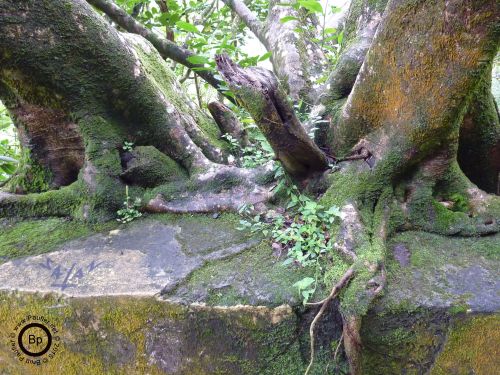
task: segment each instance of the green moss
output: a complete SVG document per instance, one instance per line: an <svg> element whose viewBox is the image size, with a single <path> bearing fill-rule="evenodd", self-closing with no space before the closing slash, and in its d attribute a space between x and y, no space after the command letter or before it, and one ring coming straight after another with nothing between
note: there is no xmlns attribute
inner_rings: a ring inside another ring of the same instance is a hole
<svg viewBox="0 0 500 375"><path fill-rule="evenodd" d="M208 291L208 295L202 300L209 305L217 305L232 306L240 304L262 304L276 306L282 304L298 304L301 299L297 289L293 287L294 283L301 279L314 273L314 269L308 268L287 267L282 265L283 259L276 259L268 241L263 242L239 255L215 262L209 262L203 267L193 272L185 283L181 286L165 295L166 298L173 297L179 297L191 299L202 291ZM258 291L248 289L250 284L258 286ZM318 288L317 295L322 294L322 289Z"/></svg>
<svg viewBox="0 0 500 375"><path fill-rule="evenodd" d="M20 221L13 219L4 219L0 221L1 234L0 235L0 259L6 260L23 256L36 255L51 251L70 240L89 235L96 232L112 229L118 225L114 222L96 225L75 221L70 221L66 219L56 218L45 219Z"/></svg>
<svg viewBox="0 0 500 375"><path fill-rule="evenodd" d="M272 309L261 307L212 308L201 306L183 306L145 297L102 297L65 299L52 295L41 295L0 293L0 328L4 332L10 332L17 321L28 314L44 316L60 330L63 348L54 359L45 365L44 369L47 373L84 374L152 374L165 373L156 368L154 357L160 355L164 347L170 357L167 368L177 363L181 365L177 371L184 374L208 374L283 375L303 373L306 365L297 336L297 316L287 307ZM14 374L20 373L20 368L6 343L0 341L0 354L3 359L3 368ZM321 375L329 357L321 349L318 354L318 364L312 374ZM38 369L23 367L23 374L35 374Z"/></svg>
<svg viewBox="0 0 500 375"><path fill-rule="evenodd" d="M444 313L420 310L410 313L403 312L395 315L380 315L370 314L363 320L362 334L365 349L362 356L363 374L372 375L385 374L383 375L410 374L416 375L426 373L433 363L435 354L445 340L448 324L448 318Z"/></svg>
<svg viewBox="0 0 500 375"><path fill-rule="evenodd" d="M464 266L480 256L490 260L500 260L500 249L498 245L499 234L491 236L477 237L447 237L436 234L421 232L410 231L399 234L390 241L390 246L397 243L403 243L410 249L411 253L410 261L412 266L421 269L432 267L438 267L447 264L450 260L450 256L453 256L453 262Z"/></svg>
<svg viewBox="0 0 500 375"><path fill-rule="evenodd" d="M220 131L215 122L201 111L200 109L191 107L188 102L190 101L182 90L173 71L170 68L165 61L152 46L148 45L149 42L142 41L141 43L132 38L132 42L140 58L148 77L164 94L169 102L172 103L179 112L189 114L193 116L196 124L212 144L220 149L224 150L228 150L228 143L222 140Z"/></svg>
<svg viewBox="0 0 500 375"><path fill-rule="evenodd" d="M500 323L500 317L496 315L475 317L465 322L461 321L457 321L452 328L445 348L439 355L435 364L430 372L432 375L463 374L493 374L498 372L498 359L500 355L498 344L500 341L500 331L498 327Z"/></svg>
<svg viewBox="0 0 500 375"><path fill-rule="evenodd" d="M356 36L359 20L369 12L375 11L381 14L384 10L388 0L368 0L368 2L364 0L355 0L351 2L345 29L343 30L344 34L344 37L342 45L343 49L347 48L350 44L355 42L357 35Z"/></svg>
<svg viewBox="0 0 500 375"><path fill-rule="evenodd" d="M469 309L469 302L472 296L466 287L461 293L458 285L451 285L448 276L451 269L466 269L473 264L481 269L492 270L497 266L496 262L500 261L500 249L498 245L500 234L480 237L449 237L423 232L416 232L408 231L397 235L388 241L387 248L391 250L397 245L406 247L409 257L409 265L401 266L390 250L386 262L388 293L383 299L384 310L389 314L400 314L408 312L413 312L418 304L426 303L431 295L435 304L450 306L447 311L451 314L458 314ZM489 283L491 279L485 279L482 283Z"/></svg>
<svg viewBox="0 0 500 375"><path fill-rule="evenodd" d="M187 172L183 169L173 160L152 146L138 146L132 151L133 159L127 165L127 170L121 174L125 181L145 187L153 187L170 182L174 182L180 180L186 180L188 176Z"/></svg>
<svg viewBox="0 0 500 375"><path fill-rule="evenodd" d="M0 209L0 217L30 217L69 216L76 212L80 203L84 196L82 195L81 184L76 183L58 190L52 190L45 192L18 196L6 197L2 202Z"/></svg>

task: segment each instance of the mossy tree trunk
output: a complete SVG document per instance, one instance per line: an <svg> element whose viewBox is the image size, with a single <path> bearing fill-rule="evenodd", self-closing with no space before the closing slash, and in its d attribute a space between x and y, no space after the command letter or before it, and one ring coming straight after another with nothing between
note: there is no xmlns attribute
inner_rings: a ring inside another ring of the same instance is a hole
<svg viewBox="0 0 500 375"><path fill-rule="evenodd" d="M124 198L124 185L120 177L133 155L128 155L122 147L125 141L141 146L152 146L174 161L179 177L190 176L189 182L181 178L175 185L163 187L173 195L183 193L188 184L194 189L217 179L224 186L224 180L240 180L253 189L256 185L253 181L258 172L248 171L244 173L234 168L216 169L218 165L227 162L226 144L219 140L220 133L213 119L199 109L182 91L173 73L154 48L140 36L120 33L95 12L85 1L66 1L57 2L5 1L0 4L0 27L2 35L0 42L0 67L1 96L11 113L31 156L54 180L50 187L66 186L37 196L11 196L5 199L2 210L4 214L36 215L73 215L77 217L102 219L117 211ZM151 196L156 192L147 192L138 185L133 194ZM174 173L165 166L165 171L158 171L169 175ZM259 201L260 189L256 189L254 198ZM49 205L46 200L58 201ZM20 191L15 185L12 191Z"/></svg>
<svg viewBox="0 0 500 375"><path fill-rule="evenodd" d="M331 72L326 94L319 96L312 88L306 70L327 69L306 35L295 35L287 28L295 22L279 23L285 8L273 2L265 26L240 1L226 1L272 52L276 75L285 83L281 85L272 72L257 68L242 69L223 56L218 56L218 67L241 104L252 115L285 168L305 191L314 191L323 203L341 207L343 222L334 230L335 248L349 263L349 276L340 295L344 326L344 340L352 374L362 374L359 330L362 317L385 285L385 240L394 230L421 229L448 235L482 235L499 231L500 205L498 197L486 194L498 190L499 113L489 91L492 62L498 49L500 4L494 0L465 2L458 0L353 0L345 27L346 43L337 65ZM0 194L0 215L38 216L59 215L96 220L109 219L122 203L125 184L132 184L131 195L144 198L143 210L155 212L203 212L235 209L244 202L263 210L272 196L273 176L270 164L251 170L228 165L231 159L215 122L187 98L170 69L153 46L138 35L119 33L82 0L38 1L0 1L0 98L8 106L33 161L43 169L43 189L50 190L36 194ZM302 97L315 98L316 110L329 122L316 133L316 145L308 137L285 94L295 100ZM106 12L107 1L90 1ZM135 144L133 151L122 148L125 141ZM301 44L311 53L299 54ZM19 193L31 190L12 187ZM335 160L338 168L329 169ZM485 173L477 173L479 164Z"/></svg>

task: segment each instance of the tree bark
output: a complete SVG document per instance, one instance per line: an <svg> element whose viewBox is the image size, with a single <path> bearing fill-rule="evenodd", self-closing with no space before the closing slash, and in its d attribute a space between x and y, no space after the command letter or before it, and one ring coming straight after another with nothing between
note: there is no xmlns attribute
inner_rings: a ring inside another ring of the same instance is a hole
<svg viewBox="0 0 500 375"><path fill-rule="evenodd" d="M314 40L317 34L306 31L305 27L296 20L283 23L281 19L288 16L295 17L306 22L310 22L305 12L296 10L290 6L275 0L270 1L268 16L263 23L251 12L241 0L223 0L242 20L272 55L271 59L274 71L283 84L283 86L292 99L297 102L301 99L311 106L315 102L318 87L314 87L314 83L320 75L327 68L325 55ZM297 33L296 28L302 28L302 33Z"/></svg>
<svg viewBox="0 0 500 375"><path fill-rule="evenodd" d="M142 36L153 44L153 45L164 58L173 60L189 68L202 68L204 65L194 64L187 59L195 53L179 46L172 41L174 34L168 34L171 38L161 38L156 34L142 25L129 15L122 9L109 0L86 0L92 5L106 14L121 27L129 32L137 34ZM204 70L199 70L197 73L208 83L219 91L222 82L213 76L211 72Z"/></svg>
<svg viewBox="0 0 500 375"><path fill-rule="evenodd" d="M262 132L268 140L278 159L289 174L299 180L305 179L315 172L324 172L328 167L328 161L326 155L318 148L307 134L294 112L292 107L273 73L261 68L251 68L243 69L229 59L227 55L216 56L217 67L232 90L242 102L254 119Z"/></svg>
<svg viewBox="0 0 500 375"><path fill-rule="evenodd" d="M216 124L185 96L171 71L152 46L140 37L121 34L96 14L86 2L65 0L60 2L29 2L5 1L0 4L0 82L9 90L1 90L2 99L17 104L9 107L31 129L24 132L25 138L36 137L32 123L36 117L50 120L50 134L55 138L46 138L44 145L37 139L38 150L31 155L43 164L45 155L52 162L46 163L61 185L71 182L81 166L81 149L73 145L80 137L85 145L85 159L77 183L91 195L103 195L98 201L106 200L102 211L114 212L122 202L120 155L123 142L128 141L138 145L151 145L163 152L192 174L210 167L213 162L224 162L224 151L209 141L209 136L222 147L225 143L217 140L219 134ZM71 162L69 158L56 162L57 148L78 150L77 162ZM69 126L76 137L61 137ZM76 216L85 216L92 211L88 207ZM71 164L71 168L63 168L65 163ZM58 171L69 169L65 175ZM100 184L108 188L101 190Z"/></svg>

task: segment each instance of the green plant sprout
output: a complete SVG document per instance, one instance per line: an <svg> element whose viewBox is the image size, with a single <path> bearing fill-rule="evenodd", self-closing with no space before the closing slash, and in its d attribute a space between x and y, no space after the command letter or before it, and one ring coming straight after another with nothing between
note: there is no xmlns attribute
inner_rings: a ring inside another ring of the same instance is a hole
<svg viewBox="0 0 500 375"><path fill-rule="evenodd" d="M123 224L133 221L133 220L142 216L142 213L138 209L141 203L141 198L136 198L132 203L132 199L129 195L129 188L126 184L126 198L123 204L125 207L117 211L118 216L117 221Z"/></svg>

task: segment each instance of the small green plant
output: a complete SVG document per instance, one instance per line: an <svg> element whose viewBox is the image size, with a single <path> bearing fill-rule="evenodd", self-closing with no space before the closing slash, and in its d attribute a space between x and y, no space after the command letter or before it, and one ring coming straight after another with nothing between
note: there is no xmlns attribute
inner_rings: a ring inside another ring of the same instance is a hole
<svg viewBox="0 0 500 375"><path fill-rule="evenodd" d="M241 150L241 148L237 139L236 139L228 133L226 133L222 135L221 138L225 139L229 144L229 148L230 152L237 154L240 154Z"/></svg>
<svg viewBox="0 0 500 375"><path fill-rule="evenodd" d="M287 258L283 264L288 265L293 263L303 266L313 266L316 270L316 277L306 277L293 285L298 288L305 305L316 289L318 276L321 271L319 261L321 257L333 251L333 239L330 235L331 227L340 216L340 210L335 205L327 208L300 193L297 187L286 180L282 167L276 167L275 174L280 180L276 189L285 189L289 201L286 207L289 211L283 214L256 215L250 218L240 220L238 230L248 230L253 233L261 233L271 238L274 247L287 251ZM240 209L240 214L247 216L252 212L252 206L245 206Z"/></svg>
<svg viewBox="0 0 500 375"><path fill-rule="evenodd" d="M134 143L126 141L124 141L122 148L125 151L129 152L133 150L134 144Z"/></svg>
<svg viewBox="0 0 500 375"><path fill-rule="evenodd" d="M243 155L241 159L242 166L246 168L254 168L265 164L274 158L274 153L270 145L263 135L259 132L255 133L252 138L254 145L249 147L244 148L242 152Z"/></svg>
<svg viewBox="0 0 500 375"><path fill-rule="evenodd" d="M467 212L469 208L469 204L467 199L463 195L456 193L450 196L450 198L453 203L452 211L459 212Z"/></svg>
<svg viewBox="0 0 500 375"><path fill-rule="evenodd" d="M20 154L20 148L15 128L3 104L0 101L0 185L1 185L10 179L15 172L19 164Z"/></svg>
<svg viewBox="0 0 500 375"><path fill-rule="evenodd" d="M117 221L124 224L133 221L133 220L142 216L142 213L138 209L141 203L141 198L136 198L132 203L132 199L129 195L129 189L126 185L126 198L123 204L125 207L117 211L118 216Z"/></svg>

